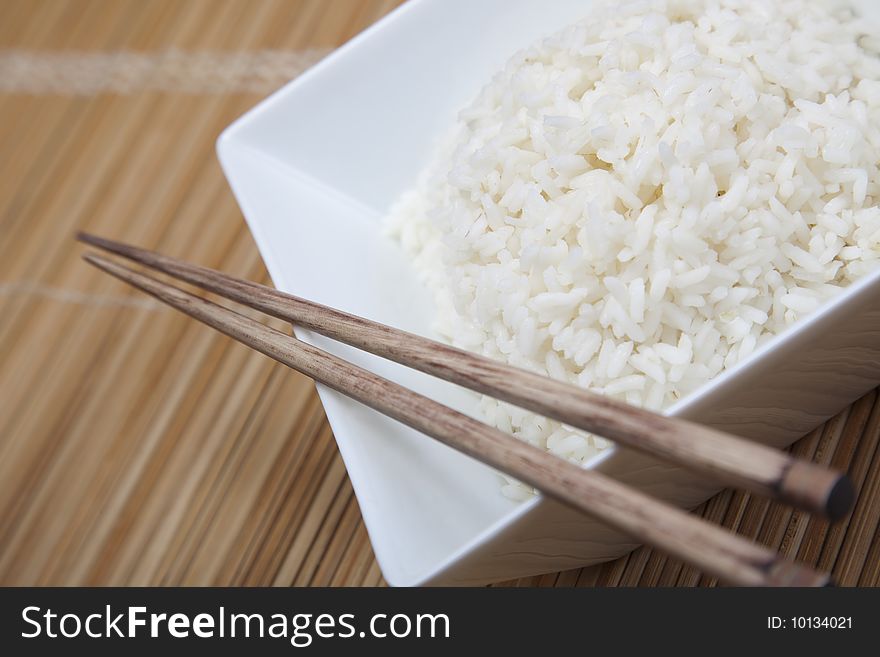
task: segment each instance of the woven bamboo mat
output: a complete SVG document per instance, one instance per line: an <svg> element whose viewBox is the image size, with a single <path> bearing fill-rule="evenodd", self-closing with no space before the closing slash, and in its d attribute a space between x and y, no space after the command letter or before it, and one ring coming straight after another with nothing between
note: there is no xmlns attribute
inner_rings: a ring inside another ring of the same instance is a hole
<svg viewBox="0 0 880 657"><path fill-rule="evenodd" d="M267 280L261 261L216 162L212 144L220 130L264 95L389 11L396 0L148 0L0 0L0 363L0 584L53 584L382 585L353 494L311 382L135 293L81 263L71 236L76 228L116 237L252 279ZM797 453L848 470L862 491L852 517L834 527L740 493L721 494L699 510L705 516L834 573L843 584L875 585L880 581L880 406L874 391L796 445ZM508 583L549 586L713 584L688 568L644 548L614 563Z"/></svg>

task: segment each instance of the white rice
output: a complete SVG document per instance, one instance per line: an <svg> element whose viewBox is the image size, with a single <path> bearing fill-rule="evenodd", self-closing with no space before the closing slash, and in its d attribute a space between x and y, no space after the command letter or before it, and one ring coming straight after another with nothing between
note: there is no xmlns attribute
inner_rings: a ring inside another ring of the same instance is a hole
<svg viewBox="0 0 880 657"><path fill-rule="evenodd" d="M515 55L465 111L416 185L394 208L389 223L436 297L438 330L453 344L641 406L662 410L737 362L879 263L880 257L880 64L872 31L850 12L811 0L644 0L600 6L581 22ZM481 403L487 422L576 462L586 461L610 443L487 397ZM520 500L532 492L509 479L504 493Z"/></svg>

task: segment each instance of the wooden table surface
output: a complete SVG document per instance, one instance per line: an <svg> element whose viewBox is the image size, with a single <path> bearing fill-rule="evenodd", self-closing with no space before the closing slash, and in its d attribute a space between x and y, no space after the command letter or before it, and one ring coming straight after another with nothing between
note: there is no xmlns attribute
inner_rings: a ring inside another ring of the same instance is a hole
<svg viewBox="0 0 880 657"><path fill-rule="evenodd" d="M82 263L72 233L78 228L129 241L252 279L267 280L262 263L216 161L212 145L221 129L270 91L395 7L394 0L0 0L0 353L0 585L48 584L379 585L383 583L346 474L311 381L139 295ZM835 526L741 493L722 493L698 510L704 516L833 573L843 585L880 583L880 406L875 390L795 445L798 453L849 471L861 492L854 514ZM508 585L579 586L714 584L691 569L645 548L608 565L519 580Z"/></svg>

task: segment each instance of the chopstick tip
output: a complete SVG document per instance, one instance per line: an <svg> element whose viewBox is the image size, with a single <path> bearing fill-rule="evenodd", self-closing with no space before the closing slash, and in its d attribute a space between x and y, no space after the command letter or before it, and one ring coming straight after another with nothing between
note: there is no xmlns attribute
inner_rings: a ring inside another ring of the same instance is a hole
<svg viewBox="0 0 880 657"><path fill-rule="evenodd" d="M75 240L100 248L105 247L107 240L98 236L82 230L78 230L75 234Z"/></svg>
<svg viewBox="0 0 880 657"><path fill-rule="evenodd" d="M143 262L146 252L139 248L128 244L103 237L84 231L76 231L75 238L79 241L104 251L132 260Z"/></svg>
<svg viewBox="0 0 880 657"><path fill-rule="evenodd" d="M81 256L84 261L93 266L105 272L115 275L120 266L111 260L97 253L87 251Z"/></svg>
<svg viewBox="0 0 880 657"><path fill-rule="evenodd" d="M86 252L81 255L83 260L90 264L94 266L100 267L101 263L100 258L97 254L90 252Z"/></svg>

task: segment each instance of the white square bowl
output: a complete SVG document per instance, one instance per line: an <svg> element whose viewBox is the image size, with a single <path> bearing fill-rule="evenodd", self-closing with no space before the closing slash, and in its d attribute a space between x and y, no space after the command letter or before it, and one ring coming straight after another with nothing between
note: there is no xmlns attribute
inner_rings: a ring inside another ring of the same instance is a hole
<svg viewBox="0 0 880 657"><path fill-rule="evenodd" d="M513 52L583 16L590 2L583 0L414 0L376 24L235 122L217 141L220 160L275 284L280 289L417 333L431 335L431 302L401 251L381 233L381 219L400 193L411 186L430 155L437 138ZM618 557L634 547L632 540L544 497L518 505L501 496L498 476L492 470L319 385L319 392L351 479L383 574L390 585L475 584L592 564ZM669 410L669 414L698 421L775 446L785 446L879 383L880 373L880 271L854 285L809 318ZM720 487L682 469L626 450L612 449L596 458L592 466L655 496L684 507L693 507ZM297 328L299 337L465 412L475 410L471 396L453 386ZM864 10L878 11L874 0L862 0Z"/></svg>

